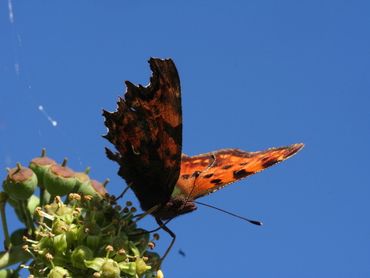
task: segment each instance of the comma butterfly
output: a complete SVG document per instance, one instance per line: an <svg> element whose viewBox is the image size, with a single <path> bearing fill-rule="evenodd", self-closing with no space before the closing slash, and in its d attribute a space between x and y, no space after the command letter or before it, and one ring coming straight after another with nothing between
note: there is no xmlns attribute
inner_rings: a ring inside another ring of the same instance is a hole
<svg viewBox="0 0 370 278"><path fill-rule="evenodd" d="M106 151L108 158L117 162L120 166L118 174L124 178L137 197L143 210L150 211L160 225L162 220L171 219L177 216L194 211L196 207L194 200L217 190L229 184L259 172L290 157L303 148L304 144L297 144L255 152L249 152L236 149L224 149L191 157L181 153L182 143L182 115L180 81L174 62L170 59L163 60L151 58L149 64L153 73L148 86L135 85L126 80L127 90L123 98L119 98L117 111L113 112L103 111L108 132L104 137L114 145L118 152Z"/></svg>

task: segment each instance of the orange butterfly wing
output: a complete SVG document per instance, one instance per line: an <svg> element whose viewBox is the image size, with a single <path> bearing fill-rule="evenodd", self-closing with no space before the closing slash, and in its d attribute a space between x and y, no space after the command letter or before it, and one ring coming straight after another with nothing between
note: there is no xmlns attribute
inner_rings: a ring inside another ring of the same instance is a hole
<svg viewBox="0 0 370 278"><path fill-rule="evenodd" d="M173 195L181 195L189 197L191 199L195 199L213 192L231 183L232 183L261 171L292 156L303 148L304 144L294 144L289 146L269 149L257 152L248 152L236 149L225 149L209 153L199 155L191 157L183 155L181 163L181 169L180 176L177 182Z"/></svg>

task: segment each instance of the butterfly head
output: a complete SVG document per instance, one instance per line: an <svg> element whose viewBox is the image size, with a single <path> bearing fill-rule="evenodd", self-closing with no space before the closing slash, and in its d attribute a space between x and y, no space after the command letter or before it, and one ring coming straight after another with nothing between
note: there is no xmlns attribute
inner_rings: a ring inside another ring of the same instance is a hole
<svg viewBox="0 0 370 278"><path fill-rule="evenodd" d="M174 218L180 215L186 214L191 212L197 209L197 207L195 203L184 196L180 195L176 196L172 196L169 201L164 204L157 210L153 213L154 216L160 218L161 220L165 220Z"/></svg>

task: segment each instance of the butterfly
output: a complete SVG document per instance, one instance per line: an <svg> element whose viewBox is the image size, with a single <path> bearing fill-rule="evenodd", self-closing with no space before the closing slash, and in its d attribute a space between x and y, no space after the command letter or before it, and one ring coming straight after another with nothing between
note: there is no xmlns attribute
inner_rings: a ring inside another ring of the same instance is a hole
<svg viewBox="0 0 370 278"><path fill-rule="evenodd" d="M164 226L162 220L170 219L196 210L195 199L216 191L229 184L247 177L263 170L290 157L303 148L304 144L295 144L288 146L268 149L263 151L249 152L236 149L224 149L195 156L188 156L182 153L182 113L180 79L174 62L170 59L163 59L151 58L149 62L152 73L149 85L144 86L125 81L127 88L124 98L120 98L117 103L117 110L113 112L102 110L108 132L104 137L110 141L116 148L117 152L113 152L106 147L106 153L108 158L118 163L120 167L118 173L127 183L134 192L140 203L142 209L151 213L160 225Z"/></svg>

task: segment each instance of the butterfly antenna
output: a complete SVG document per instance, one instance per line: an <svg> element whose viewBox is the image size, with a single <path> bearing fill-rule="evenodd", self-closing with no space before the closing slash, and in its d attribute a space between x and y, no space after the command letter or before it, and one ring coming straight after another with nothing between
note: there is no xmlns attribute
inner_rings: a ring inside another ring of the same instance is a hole
<svg viewBox="0 0 370 278"><path fill-rule="evenodd" d="M193 185L191 190L187 196L185 200L185 204L184 205L187 203L188 203L191 198L191 196L194 190L196 185L196 181L199 176L201 172L199 171L198 171L193 174L195 178L194 179Z"/></svg>
<svg viewBox="0 0 370 278"><path fill-rule="evenodd" d="M256 220L252 220L230 212L219 208L208 204L197 201L193 201L197 204L205 206L222 212L232 216L248 222L255 225L260 226L264 225L263 224L262 222Z"/></svg>
<svg viewBox="0 0 370 278"><path fill-rule="evenodd" d="M195 176L192 188L187 197L185 201L186 204L191 198L191 196L196 186L196 182L201 173L204 172L208 171L209 169L213 167L216 162L216 157L212 152L212 157L213 159L211 163L207 166L207 168L201 171L197 171L193 174L194 178Z"/></svg>

